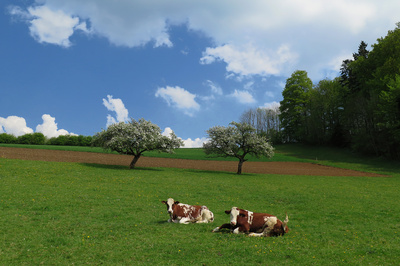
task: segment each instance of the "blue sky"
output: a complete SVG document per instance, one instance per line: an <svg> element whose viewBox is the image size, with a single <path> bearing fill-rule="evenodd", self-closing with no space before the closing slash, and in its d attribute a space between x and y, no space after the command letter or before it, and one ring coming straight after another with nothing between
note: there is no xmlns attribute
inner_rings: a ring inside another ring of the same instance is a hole
<svg viewBox="0 0 400 266"><path fill-rule="evenodd" d="M167 133L172 130L185 141L187 147L200 146L205 139L207 129L217 125L227 126L230 122L239 120L241 114L250 108L261 107L276 107L282 99L281 93L287 78L296 70L306 70L313 81L336 77L342 60L350 58L362 40L371 45L395 27L395 23L400 21L400 1L340 0L335 1L315 0L251 0L192 0L116 0L1 0L0 7L0 131L18 136L26 133L41 132L50 137L66 134L92 135L106 128L110 123L142 118L152 121Z"/></svg>

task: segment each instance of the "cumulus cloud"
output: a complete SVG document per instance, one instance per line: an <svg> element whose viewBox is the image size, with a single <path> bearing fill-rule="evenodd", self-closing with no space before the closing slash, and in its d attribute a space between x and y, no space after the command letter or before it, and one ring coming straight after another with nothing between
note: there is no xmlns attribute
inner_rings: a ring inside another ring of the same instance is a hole
<svg viewBox="0 0 400 266"><path fill-rule="evenodd" d="M108 110L116 113L116 118L115 118L109 114L107 117L107 127L115 123L120 122L127 122L128 120L128 110L126 109L124 104L121 99L117 98L118 99L113 99L113 96L109 95L107 95L107 99L103 99L103 104Z"/></svg>
<svg viewBox="0 0 400 266"><path fill-rule="evenodd" d="M40 43L47 43L59 45L64 47L68 47L72 44L69 39L77 29L85 32L89 32L86 25L86 22L80 22L79 17L73 17L60 10L53 10L44 5L45 6L37 6L29 7L26 12L19 7L14 7L10 8L10 13L18 16L22 19L29 21L29 28L31 36Z"/></svg>
<svg viewBox="0 0 400 266"><path fill-rule="evenodd" d="M33 129L27 127L26 121L24 118L16 116L9 116L6 118L0 117L0 133L4 133L11 134L17 137L26 134L33 133Z"/></svg>
<svg viewBox="0 0 400 266"><path fill-rule="evenodd" d="M294 63L298 56L290 50L289 46L283 45L276 51L271 51L269 52L255 47L251 45L247 45L246 47L237 47L227 44L225 45L213 48L207 48L200 60L200 64L210 64L216 61L223 61L227 64L226 69L229 72L236 74L245 76L254 75L275 75L280 74L285 65L289 63Z"/></svg>
<svg viewBox="0 0 400 266"><path fill-rule="evenodd" d="M185 144L184 148L199 148L203 147L203 143L205 143L209 140L208 139L203 137L204 138L196 138L193 140L190 138L183 140L184 144Z"/></svg>
<svg viewBox="0 0 400 266"><path fill-rule="evenodd" d="M179 138L184 142L184 146L181 148L198 148L203 146L203 143L207 142L207 138L196 138L193 140L190 138L186 139ZM166 127L162 133L163 136L170 136L170 135L173 131L170 127Z"/></svg>
<svg viewBox="0 0 400 266"><path fill-rule="evenodd" d="M44 114L43 116L42 114L43 123L38 125L37 124L36 131L37 132L41 133L48 138L57 137L61 135L75 135L77 134L71 133L64 129L58 129L58 126L56 122L55 124L55 117L52 117L48 114Z"/></svg>
<svg viewBox="0 0 400 266"><path fill-rule="evenodd" d="M239 103L246 104L251 104L256 102L256 101L252 95L249 91L236 90L231 94L228 96L235 98Z"/></svg>
<svg viewBox="0 0 400 266"><path fill-rule="evenodd" d="M374 0L344 0L328 1L306 0L301 1L289 0L274 1L270 0L253 0L250 5L247 1L215 0L194 1L180 0L169 1L159 0L121 0L117 1L79 0L37 0L25 11L21 8L15 7L11 9L10 14L29 21L31 33L38 41L52 43L64 46L70 46L69 38L78 30L89 31L84 22L90 23L90 33L108 39L112 44L129 47L142 46L152 42L154 47L164 46L173 47L169 34L170 26L185 24L191 30L200 31L213 40L214 45L205 50L201 62L205 64L225 62L227 71L236 75L281 75L298 68L307 69L313 76L322 73L321 68L337 68L337 65L319 65L320 61L331 62L345 46L349 54L356 49L360 39L370 43L393 27L398 20L398 11L400 7L400 0L388 0L384 3Z"/></svg>
<svg viewBox="0 0 400 266"><path fill-rule="evenodd" d="M174 87L168 86L164 88L158 88L155 94L156 97L161 97L166 101L169 106L173 106L178 109L183 110L186 115L193 116L193 112L200 110L200 105L195 101L196 95L178 86Z"/></svg>
<svg viewBox="0 0 400 266"><path fill-rule="evenodd" d="M170 127L166 127L162 133L162 136L166 136L169 137L171 133L175 133L174 132Z"/></svg>
<svg viewBox="0 0 400 266"><path fill-rule="evenodd" d="M0 117L0 133L4 133L11 134L17 137L23 135L27 134L34 133L33 129L28 127L25 119L21 117L15 116L10 116L6 118ZM36 132L41 133L48 138L57 137L61 135L77 135L72 133L70 133L66 130L62 129L58 129L57 124L55 122L55 118L47 114L42 115L43 123L36 126Z"/></svg>

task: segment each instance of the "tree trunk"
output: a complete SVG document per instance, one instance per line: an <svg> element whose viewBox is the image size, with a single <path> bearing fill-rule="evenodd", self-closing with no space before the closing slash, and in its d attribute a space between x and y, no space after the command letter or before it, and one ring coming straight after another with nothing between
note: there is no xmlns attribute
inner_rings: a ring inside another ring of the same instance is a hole
<svg viewBox="0 0 400 266"><path fill-rule="evenodd" d="M130 169L134 169L135 167L136 162L139 160L140 156L141 155L136 155L138 156L134 156L134 157L130 164Z"/></svg>
<svg viewBox="0 0 400 266"><path fill-rule="evenodd" d="M237 173L238 174L240 175L242 172L242 166L244 162L244 160L240 159L239 160L239 161Z"/></svg>

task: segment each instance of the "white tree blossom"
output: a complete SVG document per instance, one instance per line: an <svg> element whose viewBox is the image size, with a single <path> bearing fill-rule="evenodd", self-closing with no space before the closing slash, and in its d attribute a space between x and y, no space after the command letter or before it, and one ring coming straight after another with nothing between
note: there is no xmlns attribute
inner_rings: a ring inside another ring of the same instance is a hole
<svg viewBox="0 0 400 266"><path fill-rule="evenodd" d="M274 155L274 149L265 138L257 134L255 128L248 124L244 123L231 122L229 127L217 126L213 127L207 130L209 141L203 144L203 147L206 154L214 154L218 156L229 157L235 157L239 159L238 169L237 174L241 174L243 163L248 160L244 158L249 154L258 158L262 156L271 157Z"/></svg>
<svg viewBox="0 0 400 266"><path fill-rule="evenodd" d="M156 125L143 119L139 119L138 121L131 119L129 123L122 122L111 125L105 130L100 132L95 135L94 140L95 145L102 146L103 148L112 150L122 154L133 155L134 157L129 166L132 170L142 154L147 151L157 150L161 152L173 153L174 149L178 148L184 145L182 140L180 139L172 132L167 136L163 136L160 128Z"/></svg>

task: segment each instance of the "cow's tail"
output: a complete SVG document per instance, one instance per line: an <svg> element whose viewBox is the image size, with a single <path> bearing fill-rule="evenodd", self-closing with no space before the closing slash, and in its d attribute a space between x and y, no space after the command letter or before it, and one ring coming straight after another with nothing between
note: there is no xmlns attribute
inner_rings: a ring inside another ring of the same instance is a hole
<svg viewBox="0 0 400 266"><path fill-rule="evenodd" d="M283 234L287 233L289 230L288 226L287 225L289 221L289 219L287 214L286 212L286 217L284 221L282 223Z"/></svg>

